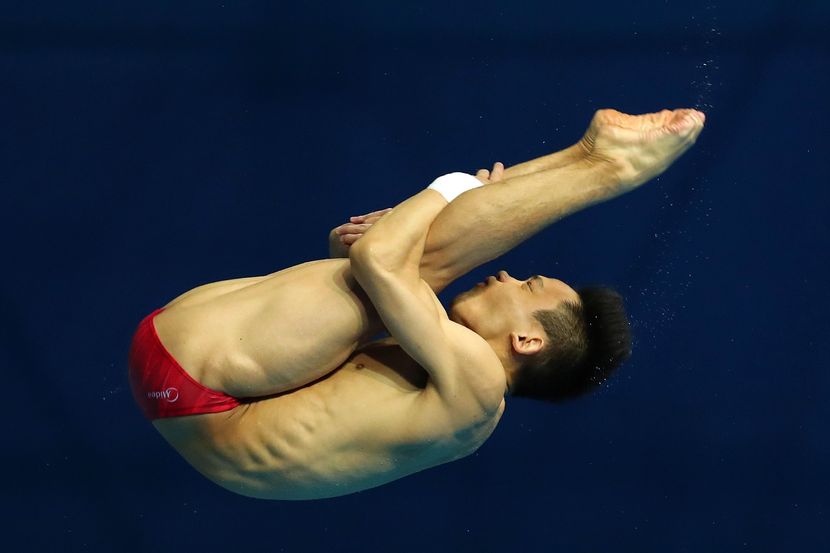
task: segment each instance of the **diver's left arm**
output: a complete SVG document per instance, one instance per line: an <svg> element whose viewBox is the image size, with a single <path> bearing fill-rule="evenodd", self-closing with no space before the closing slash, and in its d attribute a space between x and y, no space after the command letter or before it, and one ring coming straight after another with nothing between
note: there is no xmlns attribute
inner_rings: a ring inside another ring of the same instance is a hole
<svg viewBox="0 0 830 553"><path fill-rule="evenodd" d="M420 267L429 228L440 212L450 203L472 192L483 184L479 179L463 173L451 173L437 178L428 188L414 195L386 213L380 215L375 223L366 232L364 236L351 247L349 259L354 260L355 247L359 245L362 253L359 257L361 261L371 260L387 272L399 274L407 279L420 280Z"/></svg>
<svg viewBox="0 0 830 553"><path fill-rule="evenodd" d="M419 278L419 264L422 256L427 231L438 214L448 205L448 201L439 193L433 190L425 189L404 201L389 212L369 228L359 241L355 242L350 249L350 257L354 261L355 251L360 252L359 259L364 260L367 256L379 264L386 272L405 273L408 278Z"/></svg>
<svg viewBox="0 0 830 553"><path fill-rule="evenodd" d="M448 319L440 304L420 277L419 266L427 230L436 216L449 202L437 192L427 189L411 197L397 206L350 247L349 256L352 273L362 288L366 292L388 331L408 354L425 370L439 389L449 388L454 364L449 342L445 337Z"/></svg>
<svg viewBox="0 0 830 553"><path fill-rule="evenodd" d="M376 223L350 249L351 271L368 296L392 336L396 338L402 349L426 371L439 395L450 405L466 404L461 397L475 397L480 401L491 403L496 395L503 394L503 386L474 386L465 375L464 367L474 367L486 371L501 367L498 358L486 342L473 332L449 320L445 311L427 283L420 278L419 269L427 230L434 219L449 203L442 193L427 189L413 196L395 208ZM474 391L472 395L461 390Z"/></svg>

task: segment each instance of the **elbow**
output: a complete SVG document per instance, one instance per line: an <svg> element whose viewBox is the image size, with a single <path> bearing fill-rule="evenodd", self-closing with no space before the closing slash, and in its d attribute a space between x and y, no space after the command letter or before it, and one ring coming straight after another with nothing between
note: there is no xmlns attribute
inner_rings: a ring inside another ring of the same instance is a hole
<svg viewBox="0 0 830 553"><path fill-rule="evenodd" d="M352 244L349 250L349 260L352 265L364 265L369 262L369 258L373 255L371 250L372 250L371 244L367 244L364 238L362 238Z"/></svg>
<svg viewBox="0 0 830 553"><path fill-rule="evenodd" d="M350 249L349 254L350 265L352 274L363 289L367 291L376 287L379 283L387 281L391 274L391 269L384 266L382 255L378 248L370 242L360 244L365 240L362 238L354 243Z"/></svg>
<svg viewBox="0 0 830 553"><path fill-rule="evenodd" d="M352 270L356 275L371 273L376 273L382 270L380 261L383 257L377 245L371 240L367 240L363 237L351 246L349 252L349 258Z"/></svg>

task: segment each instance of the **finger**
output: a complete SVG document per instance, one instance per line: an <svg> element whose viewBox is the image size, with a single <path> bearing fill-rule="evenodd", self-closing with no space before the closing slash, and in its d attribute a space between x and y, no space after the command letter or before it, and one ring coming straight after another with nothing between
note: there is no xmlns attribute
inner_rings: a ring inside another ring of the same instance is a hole
<svg viewBox="0 0 830 553"><path fill-rule="evenodd" d="M340 236L340 241L345 245L350 246L360 238L363 234L348 234Z"/></svg>
<svg viewBox="0 0 830 553"><path fill-rule="evenodd" d="M476 177L482 179L489 180L490 174L490 172L486 169L479 169L477 173L476 172Z"/></svg>
<svg viewBox="0 0 830 553"><path fill-rule="evenodd" d="M338 226L335 230L336 233L340 235L351 234L361 234L366 232L371 225L369 224L347 224L349 223Z"/></svg>
<svg viewBox="0 0 830 553"><path fill-rule="evenodd" d="M370 213L363 215L351 217L352 222L362 222L369 217L382 216L392 210L392 208L385 208L385 209L374 211ZM359 219L359 221L355 221L354 219Z"/></svg>
<svg viewBox="0 0 830 553"><path fill-rule="evenodd" d="M368 214L361 217L360 222L367 224L373 224L382 218L388 211L382 212L373 212L372 214Z"/></svg>
<svg viewBox="0 0 830 553"><path fill-rule="evenodd" d="M495 181L502 180L505 168L502 162L496 162L493 167L490 180Z"/></svg>

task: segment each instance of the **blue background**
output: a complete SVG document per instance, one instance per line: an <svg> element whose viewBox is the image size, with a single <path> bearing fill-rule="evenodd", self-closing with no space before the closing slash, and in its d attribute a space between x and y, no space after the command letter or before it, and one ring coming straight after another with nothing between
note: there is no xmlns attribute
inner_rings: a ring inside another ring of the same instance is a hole
<svg viewBox="0 0 830 553"><path fill-rule="evenodd" d="M2 242L0 365L3 374L2 521L4 550L120 551L661 551L827 551L830 546L828 407L828 150L830 7L826 2L601 2L362 2L283 5L273 2L5 2L0 19ZM473 456L360 494L317 502L267 502L235 496L206 481L169 448L134 406L126 378L126 350L136 323L149 311L189 288L208 281L265 273L326 255L326 232L351 215L393 205L446 171L476 169L499 159L509 165L568 146L580 137L595 109L607 106L634 113L689 106L706 111L708 123L695 148L659 179L630 194L574 215L449 289L447 297L502 266L520 276L540 272L578 285L605 283L625 294L635 331L634 355L608 386L587 399L560 407L514 399L492 438Z"/></svg>

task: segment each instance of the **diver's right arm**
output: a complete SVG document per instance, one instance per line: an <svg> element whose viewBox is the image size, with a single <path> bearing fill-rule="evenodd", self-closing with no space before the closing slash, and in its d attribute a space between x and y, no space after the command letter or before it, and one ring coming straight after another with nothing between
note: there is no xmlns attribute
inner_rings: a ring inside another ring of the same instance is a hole
<svg viewBox="0 0 830 553"><path fill-rule="evenodd" d="M391 207L363 215L350 217L350 221L336 227L330 231L328 242L330 258L349 258L349 247L363 236L374 223L378 221L386 214L391 211Z"/></svg>

